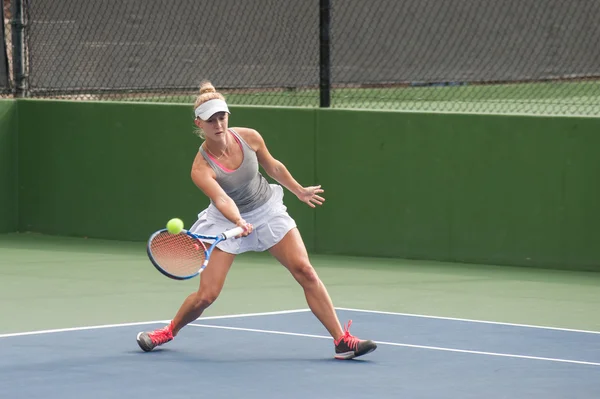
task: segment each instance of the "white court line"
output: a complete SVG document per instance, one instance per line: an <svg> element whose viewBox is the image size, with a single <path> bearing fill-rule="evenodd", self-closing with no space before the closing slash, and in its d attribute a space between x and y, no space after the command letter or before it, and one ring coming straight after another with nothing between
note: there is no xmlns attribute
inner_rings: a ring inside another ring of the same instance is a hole
<svg viewBox="0 0 600 399"><path fill-rule="evenodd" d="M435 319L466 322L508 326L529 328L553 330L559 331L574 332L592 334L600 334L600 331L584 330L564 328L543 326L511 323L489 321L469 319L447 317L415 314L392 312L367 310L348 308L336 307L337 310L370 313L388 315L394 315L410 317Z"/></svg>
<svg viewBox="0 0 600 399"><path fill-rule="evenodd" d="M299 333L295 333L279 331L247 328L226 326L212 325L191 323L187 325L189 326L207 328L219 329L240 331L255 332L272 334L281 335L294 336L314 338L327 339L332 340L332 336L326 336L309 334Z"/></svg>
<svg viewBox="0 0 600 399"><path fill-rule="evenodd" d="M159 320L155 321L138 322L90 326L44 330L24 332L14 333L0 334L0 338L4 338L20 336L36 335L66 332L90 330L98 329L124 327L131 326L153 324L165 324L170 322L170 320ZM206 320L249 317L273 315L307 312L310 310L308 309L296 309L294 310L277 311L269 312L240 314L216 316L201 317L202 320Z"/></svg>
<svg viewBox="0 0 600 399"><path fill-rule="evenodd" d="M379 341L374 341L380 345L385 345L405 347L432 350L480 355L514 358L524 359L545 361L585 365L600 366L600 363L564 359L540 357L523 355L467 350L440 347L417 345ZM230 330L254 332L270 334L294 336L332 340L332 336L327 336L286 332L267 330L234 327L210 325L191 323L189 326L204 328L209 328Z"/></svg>
<svg viewBox="0 0 600 399"><path fill-rule="evenodd" d="M118 324L114 324L93 326L89 326L69 328L55 329L35 331L15 333L0 334L0 338L4 338L20 336L38 335L64 332L79 331L99 329L121 327L141 325L163 323L167 323L168 321L161 320L163 321L157 321L139 322Z"/></svg>
<svg viewBox="0 0 600 399"><path fill-rule="evenodd" d="M375 341L381 345L385 345L405 347L452 352L504 357L537 360L566 363L600 366L600 363L563 359L539 357L522 355L477 351L438 347L397 343L379 341ZM102 325L46 330L4 334L0 334L0 338L67 332L112 328L132 326L154 324L164 324L170 322L170 320L157 320L152 321ZM454 318L442 317L400 313L354 309L344 308L335 308L338 310L394 315L472 322L536 328L599 334L600 332L557 328L494 322ZM329 336L326 336L266 330L232 327L208 325L190 323L189 326L253 332L324 339L333 339ZM293 310L227 315L202 317L200 320L209 320L263 316L309 312L309 309L297 309Z"/></svg>
<svg viewBox="0 0 600 399"><path fill-rule="evenodd" d="M212 320L216 319L239 318L248 317L265 316L274 315L289 314L307 312L311 310L307 308L308 309L300 309L280 311L264 312L255 313L239 314L228 315L214 316L202 317L196 320Z"/></svg>

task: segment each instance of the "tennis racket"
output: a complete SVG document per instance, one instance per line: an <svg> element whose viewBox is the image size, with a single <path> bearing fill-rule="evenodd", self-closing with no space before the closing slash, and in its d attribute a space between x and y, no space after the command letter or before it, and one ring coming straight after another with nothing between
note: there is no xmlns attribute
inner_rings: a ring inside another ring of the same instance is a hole
<svg viewBox="0 0 600 399"><path fill-rule="evenodd" d="M192 278L200 274L206 267L209 261L210 255L217 244L223 241L240 235L244 231L240 226L224 232L216 236L195 234L183 229L179 234L171 234L165 229L159 230L152 234L147 244L147 252L150 260L159 272L168 277L177 280L184 280ZM210 247L206 249L206 246L202 240L214 240Z"/></svg>

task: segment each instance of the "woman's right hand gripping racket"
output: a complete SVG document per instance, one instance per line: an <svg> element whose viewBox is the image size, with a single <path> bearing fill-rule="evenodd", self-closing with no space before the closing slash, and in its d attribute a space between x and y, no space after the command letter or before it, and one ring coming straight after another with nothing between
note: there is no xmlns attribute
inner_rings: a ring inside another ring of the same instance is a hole
<svg viewBox="0 0 600 399"><path fill-rule="evenodd" d="M160 230L151 235L147 245L147 252L151 262L162 274L170 278L178 280L184 280L192 278L200 274L208 264L211 253L218 243L238 236L244 232L243 227L237 227L224 232L216 236L206 235L198 235L183 229L179 234L171 234L165 229ZM215 240L208 249L202 240Z"/></svg>

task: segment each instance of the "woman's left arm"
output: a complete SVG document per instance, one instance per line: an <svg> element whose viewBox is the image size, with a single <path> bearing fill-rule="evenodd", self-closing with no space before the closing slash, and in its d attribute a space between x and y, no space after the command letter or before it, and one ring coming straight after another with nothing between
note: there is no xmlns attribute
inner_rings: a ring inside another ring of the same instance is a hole
<svg viewBox="0 0 600 399"><path fill-rule="evenodd" d="M273 157L267 149L264 139L256 130L244 128L235 129L241 134L244 139L253 149L256 153L257 157L259 163L268 175L297 196L300 201L304 202L313 208L317 205L321 205L326 200L318 194L325 192L320 185L304 187L296 181L283 163Z"/></svg>

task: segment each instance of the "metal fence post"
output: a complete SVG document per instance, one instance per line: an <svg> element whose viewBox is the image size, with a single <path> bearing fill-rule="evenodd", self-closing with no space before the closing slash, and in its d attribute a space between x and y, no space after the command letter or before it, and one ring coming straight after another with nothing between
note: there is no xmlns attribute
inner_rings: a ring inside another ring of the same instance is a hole
<svg viewBox="0 0 600 399"><path fill-rule="evenodd" d="M13 0L12 5L12 18L11 22L12 40L12 51L14 86L14 93L15 97L27 97L27 85L25 65L25 50L24 33L25 25L23 9L23 0Z"/></svg>
<svg viewBox="0 0 600 399"><path fill-rule="evenodd" d="M331 0L320 0L320 106L325 108L330 107L331 95L331 71L330 48L330 36L331 14Z"/></svg>

